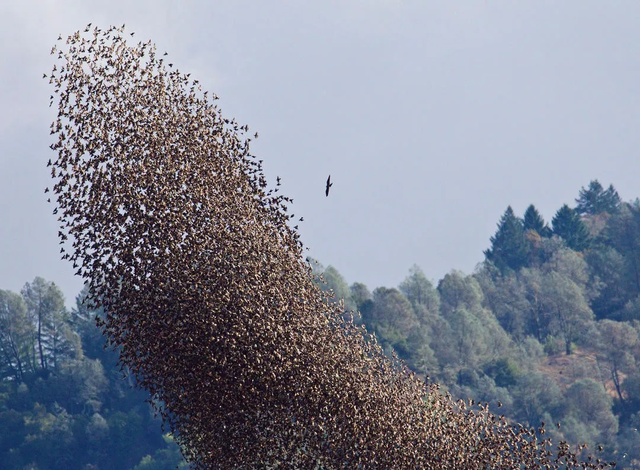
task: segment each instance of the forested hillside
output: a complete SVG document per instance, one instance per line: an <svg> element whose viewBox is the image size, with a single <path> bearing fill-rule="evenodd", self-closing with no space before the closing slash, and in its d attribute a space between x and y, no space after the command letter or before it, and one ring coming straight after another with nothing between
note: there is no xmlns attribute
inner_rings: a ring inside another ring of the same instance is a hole
<svg viewBox="0 0 640 470"><path fill-rule="evenodd" d="M148 394L136 389L131 377L124 378L118 366L118 353L104 346L104 338L95 324L95 312L88 312L82 304L83 293L77 297L77 306L70 311L65 308L63 294L55 284L38 277L25 285L20 294L8 291L0 291L0 468L8 470L80 469L85 470L171 470L183 465L179 448L168 435L163 436L160 419L155 418L150 405L144 401Z"/></svg>
<svg viewBox="0 0 640 470"><path fill-rule="evenodd" d="M612 186L605 190L596 180L580 191L575 208L562 205L548 226L532 204L520 218L508 206L478 270L470 276L454 270L434 285L416 265L398 288L379 287L371 291L361 283L348 284L334 267L312 262L323 289L333 289L336 300L344 299L346 309L355 311L354 320L373 331L390 355L393 350L416 372L440 384L455 396L489 403L493 410L534 428L546 423L546 433L577 446L584 443L627 468L637 467L640 461L640 212L640 202L623 203ZM37 277L19 292L0 291L0 459L8 469L161 469L183 464L177 445L161 434L160 423L130 377L124 378L117 365L117 353L107 348L94 320L96 312L86 311L79 293L76 307L67 311L61 291L51 282Z"/></svg>
<svg viewBox="0 0 640 470"><path fill-rule="evenodd" d="M471 276L454 270L434 285L416 265L397 288L379 287L371 291L360 282L349 286L334 267L312 263L323 289L333 289L336 301L344 299L346 309L356 311L353 319L375 333L389 355L394 351L416 372L440 384L454 396L488 402L495 413L504 413L509 419L536 428L545 423L545 432L556 442L565 439L575 447L583 443L607 460L615 459L622 468L638 468L640 458L640 202L623 203L612 186L605 190L596 180L580 191L575 208L562 205L548 226L532 204L520 218L508 206L485 253L486 260ZM105 342L94 322L95 312L86 311L79 293L76 307L67 311L61 291L51 282L38 277L17 293L0 290L0 460L6 469L169 469L183 464L177 445L161 434L160 423L130 377L124 378L117 364L117 353L103 347Z"/></svg>
<svg viewBox="0 0 640 470"><path fill-rule="evenodd" d="M418 266L414 266L398 288L378 287L371 292L363 283L348 285L335 268L314 264L316 273L322 273L323 289L333 289L337 299L344 298L347 308L359 311L354 318L376 334L388 353L395 351L413 370L442 385L455 396L489 403L492 410L534 428L546 423L546 435L552 434L554 443L564 439L576 446L585 442L591 450L602 448L602 454L625 468L640 468L640 261L640 201L623 203L612 185L606 189L596 180L580 190L575 207L561 206L548 226L533 204L519 217L509 206L500 219L483 262L472 275L453 271L433 285Z"/></svg>

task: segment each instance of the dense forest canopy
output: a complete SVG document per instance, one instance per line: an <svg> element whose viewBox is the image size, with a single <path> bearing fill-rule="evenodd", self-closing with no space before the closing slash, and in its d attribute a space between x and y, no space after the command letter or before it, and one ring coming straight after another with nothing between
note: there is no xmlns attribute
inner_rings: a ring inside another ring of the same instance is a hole
<svg viewBox="0 0 640 470"><path fill-rule="evenodd" d="M165 468L185 464L178 458L176 442L194 468L604 468L612 458L631 468L638 463L640 202L623 203L612 186L605 190L596 180L578 193L577 206L562 205L548 226L532 205L520 219L508 206L485 253L486 261L470 276L453 270L435 285L415 265L398 288L348 285L336 269L303 261L303 246L287 214L289 199L267 188L260 163L249 152L248 129L222 117L193 80L174 69L168 72L150 42L131 47L123 39L124 28L87 29L68 38L66 51L54 49L62 63L50 77L59 99L59 119L52 126L58 156L51 166L64 257L75 265L88 284L70 313L54 283L36 277L20 294L0 291L0 457L13 468ZM126 387L135 384L148 392L150 407L160 415L172 433L162 437L150 408ZM101 332L118 354L118 363L128 382L118 379L114 351L101 351Z"/></svg>

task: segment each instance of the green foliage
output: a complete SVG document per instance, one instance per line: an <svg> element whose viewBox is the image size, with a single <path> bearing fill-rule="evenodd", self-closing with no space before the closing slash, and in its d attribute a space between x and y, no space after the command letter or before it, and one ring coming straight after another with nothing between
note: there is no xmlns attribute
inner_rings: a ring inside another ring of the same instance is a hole
<svg viewBox="0 0 640 470"><path fill-rule="evenodd" d="M351 297L356 305L357 309L362 310L366 302L370 302L372 299L371 293L365 284L359 283L355 283L350 286Z"/></svg>
<svg viewBox="0 0 640 470"><path fill-rule="evenodd" d="M555 272L550 272L543 277L542 289L544 293L544 297L542 301L545 319L548 323L548 327L551 334L562 337L565 342L567 355L571 353L571 344L578 340L583 339L583 333L588 332L585 328L589 321L593 320L594 316L584 296L581 288L569 278Z"/></svg>
<svg viewBox="0 0 640 470"><path fill-rule="evenodd" d="M562 421L562 430L548 429L548 433L571 442L606 442L609 447L627 445L631 453L637 444L630 426L640 405L640 372L636 367L638 356L638 330L629 323L608 320L595 323L588 305L600 299L608 284L592 280L596 272L613 274L629 269L615 249L605 244L588 251L585 257L549 239L542 244L545 260L539 266L499 275L483 269L471 277L455 271L446 275L435 289L416 265L397 289L377 288L372 295L364 284L355 283L348 289L350 298L363 313L368 327L375 331L381 343L397 353L416 373L428 375L448 386L453 394L498 406L511 418L537 426L540 421ZM26 372L25 379L18 387L15 374L8 374L0 391L0 430L11 430L0 434L0 457L10 464L9 468L54 468L48 459L55 455L62 468L153 468L166 469L186 466L176 443L161 440L159 434L145 442L148 427L160 427L140 404L144 398L119 377L116 368L117 354L102 348L104 341L93 321L96 314L81 303L82 293L75 309L63 318L82 340L83 355L71 354L56 366L46 378ZM538 366L545 356L567 354L567 343L571 353L577 343L594 347L602 376L577 380L563 393L555 382L540 372ZM0 290L4 325L27 325L26 306L20 295ZM607 380L616 392L618 408L599 381ZM340 273L322 268L322 272L329 271L334 290ZM544 347L535 339L536 322L545 341ZM626 295L621 284L611 284L620 295ZM8 342L7 328L1 329L0 338ZM634 302L629 301L626 308L631 319ZM585 325L596 324L597 336ZM37 356L37 341L32 349Z"/></svg>
<svg viewBox="0 0 640 470"><path fill-rule="evenodd" d="M525 337L530 331L530 311L532 307L522 280L523 274L516 275L512 273L504 276L492 276L486 268L477 273L475 277L481 286L484 297L484 304L494 315L504 329L513 338L518 341Z"/></svg>
<svg viewBox="0 0 640 470"><path fill-rule="evenodd" d="M61 290L52 282L48 282L37 276L32 283L26 283L21 292L26 306L27 316L36 329L35 334L38 361L34 368L38 367L44 371L55 369L59 362L73 356L81 356L82 352L79 339L69 324L69 314L64 305L64 296Z"/></svg>
<svg viewBox="0 0 640 470"><path fill-rule="evenodd" d="M630 324L608 320L603 320L598 323L598 358L602 364L603 372L608 373L617 392L619 400L624 403L625 399L622 393L622 374L635 373L635 359L633 353L637 348L639 342L638 333Z"/></svg>
<svg viewBox="0 0 640 470"><path fill-rule="evenodd" d="M186 466L176 443L162 440L159 420L153 418L150 407L144 403L144 396L124 381L116 367L117 352L102 349L104 341L93 320L97 312L75 310L69 313L57 303L62 297L52 283L38 278L31 284L27 284L21 295L0 290L0 364L7 373L0 380L0 467L9 470L29 468L71 470L103 469L108 470L132 469L146 453L152 455L153 468L173 468ZM38 321L41 328L45 370L41 366L37 336ZM97 344L79 343L81 337ZM84 345L91 355L83 355ZM28 315L27 304L31 309Z"/></svg>
<svg viewBox="0 0 640 470"><path fill-rule="evenodd" d="M576 211L564 205L552 220L553 236L543 235L545 222L533 205L525 212L523 227L530 251L526 262L517 269L505 269L489 257L475 276L482 289L482 305L493 314L516 344L518 353L503 356L525 372L506 387L513 399L513 416L535 425L538 419L563 421L562 430L552 430L552 435L574 442L582 440L605 443L610 457L620 456L616 448L624 448L640 458L640 439L637 431L631 433L629 429L640 408L640 348L638 344L640 318L640 201L622 204L613 186L605 190L597 181L592 181L588 189L581 189ZM474 380L467 371L464 385L452 385L451 391L477 397L481 374L475 366L470 368L478 373ZM494 369L499 357L483 365L482 371L495 381L500 381ZM446 384L453 384L455 370L446 365L439 375ZM580 356L571 360L569 369L546 356L559 357L575 354ZM559 370L547 380L562 386L557 389L548 389L542 378L556 366ZM441 292L443 316L449 311L447 297L457 300L458 296ZM585 403L585 396L598 389L597 405ZM431 341L436 358L443 356L437 342ZM501 220L501 224L516 217L508 212ZM453 332L445 331L449 338L455 337Z"/></svg>
<svg viewBox="0 0 640 470"><path fill-rule="evenodd" d="M575 211L581 215L595 215L605 213L613 214L617 212L621 203L621 199L612 184L605 190L597 179L590 181L588 189L582 187L576 200L577 204Z"/></svg>
<svg viewBox="0 0 640 470"><path fill-rule="evenodd" d="M629 291L624 278L626 269L624 257L613 247L605 245L600 245L595 249L589 250L586 254L585 259L588 264L591 278L589 282L590 285L598 285L600 288L598 296L592 299L591 306L597 318L607 318L615 316L625 305L629 299Z"/></svg>
<svg viewBox="0 0 640 470"><path fill-rule="evenodd" d="M483 299L483 293L479 283L473 276L465 276L462 272L453 270L451 273L446 274L443 279L439 282L437 287L441 302L441 310L445 316L450 312L460 308L465 308L469 310L476 310L481 307Z"/></svg>
<svg viewBox="0 0 640 470"><path fill-rule="evenodd" d="M583 441L592 444L596 442L610 441L618 431L618 418L611 412L612 400L600 382L590 378L578 380L567 389L565 396L568 409L567 416L576 418L568 436L575 442Z"/></svg>
<svg viewBox="0 0 640 470"><path fill-rule="evenodd" d="M35 363L32 359L32 353L34 345L33 339L36 335L35 325L29 321L24 301L21 296L13 292L0 290L0 379L11 377L18 382L22 381L26 373L35 371Z"/></svg>
<svg viewBox="0 0 640 470"><path fill-rule="evenodd" d="M606 242L623 256L625 268L622 274L623 287L627 292L627 298L633 298L640 294L640 202L637 201L632 204L623 204L617 214L612 217L605 230Z"/></svg>
<svg viewBox="0 0 640 470"><path fill-rule="evenodd" d="M511 390L513 400L514 419L528 423L533 426L537 426L543 420L543 416L547 413L556 418L560 416L564 405L564 398L560 389L556 383L549 379L539 372L531 372L519 376L517 383Z"/></svg>
<svg viewBox="0 0 640 470"><path fill-rule="evenodd" d="M188 464L184 461L179 447L170 434L165 434L163 437L167 446L166 448L156 450L153 456L147 455L141 459L140 463L133 468L133 470L173 470L187 468Z"/></svg>
<svg viewBox="0 0 640 470"><path fill-rule="evenodd" d="M622 391L626 401L627 408L630 410L640 410L640 372L636 369L633 374L627 376L622 384Z"/></svg>
<svg viewBox="0 0 640 470"><path fill-rule="evenodd" d="M486 374L493 378L497 386L502 387L509 387L515 385L519 376L521 373L516 363L511 358L501 358L491 362L485 366L485 370Z"/></svg>
<svg viewBox="0 0 640 470"><path fill-rule="evenodd" d="M513 209L509 206L499 221L496 233L491 239L491 248L484 251L486 259L494 264L503 273L507 270L511 270L516 271L526 265L530 247L525 237L523 221L514 215Z"/></svg>
<svg viewBox="0 0 640 470"><path fill-rule="evenodd" d="M369 324L374 328L390 328L398 332L402 337L406 338L409 334L419 323L410 303L398 289L380 287L373 290L373 297L374 307L371 316L364 321Z"/></svg>
<svg viewBox="0 0 640 470"><path fill-rule="evenodd" d="M544 344L544 350L545 354L550 355L558 355L562 353L562 352L566 350L566 343L562 338L558 337L549 334L545 337Z"/></svg>
<svg viewBox="0 0 640 470"><path fill-rule="evenodd" d="M557 212L552 220L552 227L553 233L563 239L567 246L574 251L583 251L589 247L591 243L589 231L578 213L565 204Z"/></svg>
<svg viewBox="0 0 640 470"><path fill-rule="evenodd" d="M399 285L399 289L410 302L419 317L423 317L429 313L438 312L440 305L440 300L438 292L430 281L426 277L424 273L417 265L413 265L408 275L403 282Z"/></svg>
<svg viewBox="0 0 640 470"><path fill-rule="evenodd" d="M405 360L409 359L408 340L411 334L418 335L422 334L416 331L419 326L419 322L410 303L399 290L380 287L374 290L371 302L372 308L362 313L362 318L368 330L376 333L383 347L390 347L397 352L399 356ZM427 350L425 354L430 354Z"/></svg>
<svg viewBox="0 0 640 470"><path fill-rule="evenodd" d="M524 214L523 223L523 227L525 231L532 230L539 234L540 236L545 237L551 237L551 230L545 222L543 218L532 203L526 210Z"/></svg>
<svg viewBox="0 0 640 470"><path fill-rule="evenodd" d="M418 374L435 375L438 371L438 361L433 350L430 345L432 337L434 333L432 329L426 325L421 325L410 332L406 340L406 355L405 359L409 367Z"/></svg>
<svg viewBox="0 0 640 470"><path fill-rule="evenodd" d="M350 289L346 281L334 266L329 266L324 271L322 275L326 284L323 284L321 288L324 290L329 290L333 292L335 302L344 301L345 310L349 311L353 311L357 310L357 306L355 302L352 298Z"/></svg>

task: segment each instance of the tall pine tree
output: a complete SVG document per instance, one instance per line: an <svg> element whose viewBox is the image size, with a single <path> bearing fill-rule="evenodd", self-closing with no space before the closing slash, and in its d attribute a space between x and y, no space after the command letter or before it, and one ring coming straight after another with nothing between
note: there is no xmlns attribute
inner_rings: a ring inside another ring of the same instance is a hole
<svg viewBox="0 0 640 470"><path fill-rule="evenodd" d="M565 204L557 212L552 221L553 234L557 235L562 238L567 246L575 251L583 251L589 247L591 241L589 232L578 213Z"/></svg>
<svg viewBox="0 0 640 470"><path fill-rule="evenodd" d="M540 236L547 237L551 237L551 230L546 223L538 211L532 203L525 212L524 217L524 230L535 230Z"/></svg>
<svg viewBox="0 0 640 470"><path fill-rule="evenodd" d="M484 251L486 259L494 264L503 273L508 270L516 271L526 265L529 249L529 245L524 235L524 225L522 220L514 215L513 209L509 206L499 221L497 230L495 236L491 237L491 248Z"/></svg>
<svg viewBox="0 0 640 470"><path fill-rule="evenodd" d="M582 187L576 200L577 204L575 211L581 215L597 215L605 212L611 214L617 213L621 203L621 199L612 184L605 190L597 179L590 181L588 189Z"/></svg>

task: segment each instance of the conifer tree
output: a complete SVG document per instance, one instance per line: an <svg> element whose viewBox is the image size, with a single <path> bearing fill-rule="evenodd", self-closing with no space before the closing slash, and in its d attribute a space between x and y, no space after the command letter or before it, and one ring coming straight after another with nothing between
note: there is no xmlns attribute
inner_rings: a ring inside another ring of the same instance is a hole
<svg viewBox="0 0 640 470"><path fill-rule="evenodd" d="M597 179L590 182L588 189L582 187L576 200L577 204L575 211L581 215L596 215L604 212L612 214L617 212L621 203L621 199L612 184L605 190Z"/></svg>
<svg viewBox="0 0 640 470"><path fill-rule="evenodd" d="M562 238L567 246L575 251L583 251L590 246L590 237L588 229L581 219L578 213L565 204L557 212L552 221L553 234L557 235Z"/></svg>
<svg viewBox="0 0 640 470"><path fill-rule="evenodd" d="M514 215L513 209L509 206L501 218L498 224L498 229L495 235L490 240L492 245L490 249L484 251L486 259L490 261L504 273L508 269L516 271L526 265L527 258L529 250L529 245L524 236L524 226L522 220Z"/></svg>
<svg viewBox="0 0 640 470"><path fill-rule="evenodd" d="M535 230L540 236L547 237L551 237L551 230L546 223L538 211L532 203L525 212L524 217L524 230Z"/></svg>

